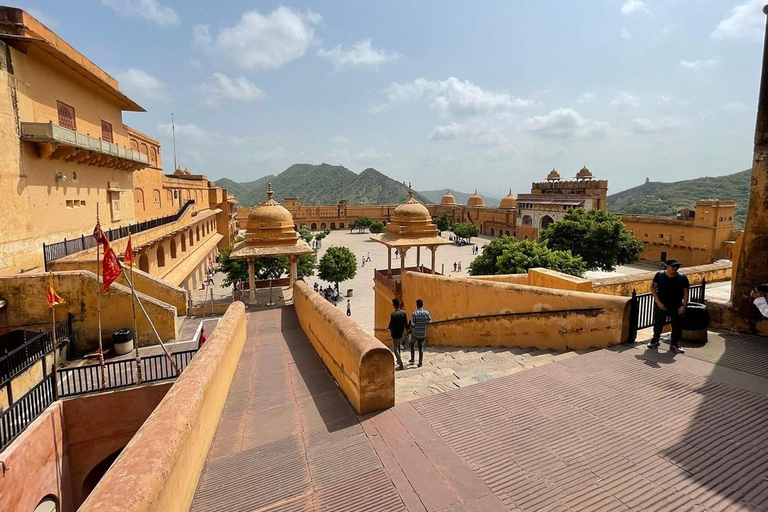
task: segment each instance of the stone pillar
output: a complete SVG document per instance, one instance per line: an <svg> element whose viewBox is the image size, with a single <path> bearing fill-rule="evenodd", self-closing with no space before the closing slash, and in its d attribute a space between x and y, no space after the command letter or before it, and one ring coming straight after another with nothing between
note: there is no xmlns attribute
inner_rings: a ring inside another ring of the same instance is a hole
<svg viewBox="0 0 768 512"><path fill-rule="evenodd" d="M387 277L391 279L392 277L392 271L391 273L392 265L391 267L392 259L392 248L388 246L387 248L388 254L388 263L387 270L388 268Z"/></svg>
<svg viewBox="0 0 768 512"><path fill-rule="evenodd" d="M431 264L432 272L433 276L435 274L436 258L436 254L437 246L430 246L431 256Z"/></svg>
<svg viewBox="0 0 768 512"><path fill-rule="evenodd" d="M294 255L295 256L290 256L289 282L289 286L293 289L297 276L297 261L298 257Z"/></svg>
<svg viewBox="0 0 768 512"><path fill-rule="evenodd" d="M249 303L254 304L256 301L255 276L254 261L253 259L248 259L249 283Z"/></svg>
<svg viewBox="0 0 768 512"><path fill-rule="evenodd" d="M753 165L752 170L749 207L736 268L732 270L735 274L731 297L733 305L738 315L743 318L748 316L751 306L748 296L754 285L768 282L768 220L768 157L768 32L764 40L762 68L754 142ZM762 11L768 15L768 6Z"/></svg>
<svg viewBox="0 0 768 512"><path fill-rule="evenodd" d="M417 246L416 248L417 250L416 255L417 253L417 257L416 266L419 267L420 267L420 246Z"/></svg>

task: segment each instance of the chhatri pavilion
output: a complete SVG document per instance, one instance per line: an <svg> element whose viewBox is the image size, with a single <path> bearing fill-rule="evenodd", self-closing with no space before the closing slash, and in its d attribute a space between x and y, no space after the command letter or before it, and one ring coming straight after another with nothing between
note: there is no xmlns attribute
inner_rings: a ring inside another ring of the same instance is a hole
<svg viewBox="0 0 768 512"><path fill-rule="evenodd" d="M270 182L267 191L268 200L251 209L247 222L245 239L233 248L230 258L247 261L249 274L249 303L256 303L255 278L255 261L261 258L272 257L288 257L290 262L289 275L289 287L292 288L297 276L297 261L301 255L314 253L313 249L303 240L299 236L294 227L293 217L289 211L273 199L273 190Z"/></svg>

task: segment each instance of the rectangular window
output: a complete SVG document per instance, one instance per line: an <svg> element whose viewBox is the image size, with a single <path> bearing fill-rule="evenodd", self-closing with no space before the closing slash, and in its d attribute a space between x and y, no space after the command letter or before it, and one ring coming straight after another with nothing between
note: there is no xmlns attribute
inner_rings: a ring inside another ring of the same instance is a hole
<svg viewBox="0 0 768 512"><path fill-rule="evenodd" d="M683 235L680 236L680 241L685 241L686 239L687 238Z"/></svg>
<svg viewBox="0 0 768 512"><path fill-rule="evenodd" d="M664 238L664 234L662 233L660 233L659 235L660 236L658 237L663 239Z"/></svg>
<svg viewBox="0 0 768 512"><path fill-rule="evenodd" d="M76 130L75 108L59 101L57 101L58 121L59 126L73 130Z"/></svg>
<svg viewBox="0 0 768 512"><path fill-rule="evenodd" d="M102 140L109 142L113 142L113 137L112 126L111 124L103 120L101 122Z"/></svg>
<svg viewBox="0 0 768 512"><path fill-rule="evenodd" d="M72 200L66 200L66 207L69 208L73 208L74 206L74 201Z"/></svg>

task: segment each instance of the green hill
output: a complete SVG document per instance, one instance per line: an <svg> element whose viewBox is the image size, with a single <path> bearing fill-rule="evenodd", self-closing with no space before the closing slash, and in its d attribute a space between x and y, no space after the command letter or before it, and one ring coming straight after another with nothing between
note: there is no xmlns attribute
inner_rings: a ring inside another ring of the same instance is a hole
<svg viewBox="0 0 768 512"><path fill-rule="evenodd" d="M647 182L639 186L608 196L608 210L617 213L674 216L679 208L693 207L697 200L708 199L735 200L736 204L734 223L736 229L743 229L748 207L751 169L733 174L717 177L705 177L682 181L666 183L658 182Z"/></svg>
<svg viewBox="0 0 768 512"><path fill-rule="evenodd" d="M439 204L442 196L446 194L449 189L438 189L440 190L419 191L418 193L428 198L431 203ZM452 195L455 197L457 204L467 204L467 200L472 194L457 191L450 189ZM489 207L498 207L500 203L500 199L483 195L484 203Z"/></svg>
<svg viewBox="0 0 768 512"><path fill-rule="evenodd" d="M278 175L268 175L254 181L238 183L226 178L215 181L217 185L225 188L235 196L242 206L254 206L264 201L268 182L272 183L276 199L281 200L287 197L297 197L303 205L337 204L342 198L352 204L400 204L408 198L408 187L404 184L394 180L374 169L370 168L358 174L342 166L305 164L294 164ZM414 197L421 202L430 202L427 198L415 192Z"/></svg>

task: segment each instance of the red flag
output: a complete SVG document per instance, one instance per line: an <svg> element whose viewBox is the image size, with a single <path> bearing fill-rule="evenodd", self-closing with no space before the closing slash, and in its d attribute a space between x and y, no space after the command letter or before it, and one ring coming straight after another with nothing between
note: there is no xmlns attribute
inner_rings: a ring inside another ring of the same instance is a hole
<svg viewBox="0 0 768 512"><path fill-rule="evenodd" d="M129 233L129 237L125 252L123 262L126 266L131 266L131 267L135 266L135 258L133 253L130 234Z"/></svg>
<svg viewBox="0 0 768 512"><path fill-rule="evenodd" d="M93 236L96 241L104 246L105 252L107 247L106 246L109 241L106 236L102 230L98 221L96 225L93 232Z"/></svg>
<svg viewBox="0 0 768 512"><path fill-rule="evenodd" d="M207 341L204 329L202 326L200 336L199 338L198 349L202 347L206 342Z"/></svg>
<svg viewBox="0 0 768 512"><path fill-rule="evenodd" d="M49 281L46 292L47 292L47 298L46 296L48 307L53 307L57 305L63 304L65 301L58 295L54 289L52 276L49 276Z"/></svg>
<svg viewBox="0 0 768 512"><path fill-rule="evenodd" d="M102 276L103 278L103 285L105 292L108 292L111 285L117 278L122 271L122 267L114 251L107 240L105 246L105 250L103 260Z"/></svg>

